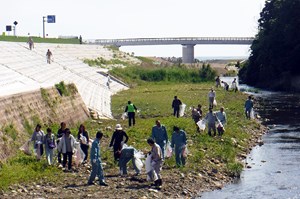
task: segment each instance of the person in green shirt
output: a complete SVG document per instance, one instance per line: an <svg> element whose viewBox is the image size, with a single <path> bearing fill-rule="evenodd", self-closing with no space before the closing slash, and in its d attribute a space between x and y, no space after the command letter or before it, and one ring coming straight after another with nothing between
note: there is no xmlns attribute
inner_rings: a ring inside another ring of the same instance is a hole
<svg viewBox="0 0 300 199"><path fill-rule="evenodd" d="M137 109L135 105L130 101L128 101L128 104L125 109L125 112L127 112L128 118L129 128L132 124L134 127L135 123L135 112Z"/></svg>

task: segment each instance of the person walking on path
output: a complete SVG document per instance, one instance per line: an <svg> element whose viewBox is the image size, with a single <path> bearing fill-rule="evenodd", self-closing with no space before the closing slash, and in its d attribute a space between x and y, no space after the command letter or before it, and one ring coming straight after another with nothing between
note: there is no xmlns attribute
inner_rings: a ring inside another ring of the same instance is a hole
<svg viewBox="0 0 300 199"><path fill-rule="evenodd" d="M178 118L179 117L179 113L180 105L182 104L181 100L178 99L177 96L174 96L173 102L172 103L172 107L174 111L173 114L175 116Z"/></svg>
<svg viewBox="0 0 300 199"><path fill-rule="evenodd" d="M110 76L107 72L107 76L106 85L109 90L110 88L111 79Z"/></svg>
<svg viewBox="0 0 300 199"><path fill-rule="evenodd" d="M46 55L47 60L47 64L51 64L51 58L53 57L52 53L48 48Z"/></svg>
<svg viewBox="0 0 300 199"><path fill-rule="evenodd" d="M175 126L173 128L174 131L172 135L171 144L172 149L175 149L175 155L176 163L177 167L184 166L185 166L185 161L186 157L184 157L183 153L186 148L187 139L186 138L186 132L182 130L179 129L179 127Z"/></svg>
<svg viewBox="0 0 300 199"><path fill-rule="evenodd" d="M151 164L153 169L150 174L150 175L148 174L150 177L154 182L155 183L151 185L154 186L157 188L162 188L159 186L162 186L162 181L160 173L161 169L162 171L163 160L163 156L161 148L157 143L156 145L155 141L151 138L150 137L147 141L147 143L151 146L151 150L150 154L152 155L151 158Z"/></svg>
<svg viewBox="0 0 300 199"><path fill-rule="evenodd" d="M217 127L218 135L220 136L224 133L224 129L225 125L227 122L227 118L226 114L224 110L224 107L222 107L221 106L220 111L216 112L216 116L219 122L218 126Z"/></svg>
<svg viewBox="0 0 300 199"><path fill-rule="evenodd" d="M115 162L119 161L120 155L122 148L123 143L127 143L128 139L129 139L128 136L125 131L122 130L121 124L117 124L111 140L109 147L113 147L114 154L114 158ZM125 137L125 141L124 139Z"/></svg>
<svg viewBox="0 0 300 199"><path fill-rule="evenodd" d="M41 125L39 124L37 124L32 136L31 141L33 141L34 147L35 152L36 150L36 156L37 160L40 160L42 155L43 155L44 147L43 149L44 138L45 134L44 133L41 129Z"/></svg>
<svg viewBox="0 0 300 199"><path fill-rule="evenodd" d="M27 43L29 44L29 48L31 51L34 47L34 43L32 37L29 37L28 42Z"/></svg>
<svg viewBox="0 0 300 199"><path fill-rule="evenodd" d="M217 88L222 85L221 84L220 76L217 76L216 80L215 78L216 88Z"/></svg>
<svg viewBox="0 0 300 199"><path fill-rule="evenodd" d="M128 103L125 109L125 113L126 111L128 116L128 120L129 128L132 124L134 127L135 123L135 112L137 109L135 105L130 101L128 101Z"/></svg>
<svg viewBox="0 0 300 199"><path fill-rule="evenodd" d="M138 169L136 164L135 163L135 159L134 154L138 152L135 148L131 147L123 147L120 153L119 166L120 170L120 174L123 175L127 175L127 164L131 159L133 166L133 167L136 173L135 174L135 175L139 175L141 171Z"/></svg>
<svg viewBox="0 0 300 199"><path fill-rule="evenodd" d="M53 163L53 151L56 146L55 143L55 137L50 128L47 128L47 134L45 136L44 140L46 155L46 159L48 163L48 165L52 165Z"/></svg>
<svg viewBox="0 0 300 199"><path fill-rule="evenodd" d="M105 181L103 171L101 158L100 147L100 140L102 139L103 135L104 134L100 131L99 130L96 134L96 139L93 141L90 153L90 157L92 166L92 170L90 176L88 180L88 185L92 185L94 180L95 180L95 177L98 176L99 184L101 186L108 186Z"/></svg>
<svg viewBox="0 0 300 199"><path fill-rule="evenodd" d="M85 159L84 157L83 163L86 163L88 157L89 141L89 137L88 133L85 129L85 127L82 123L79 128L77 138L80 142L80 147L84 154L85 154Z"/></svg>
<svg viewBox="0 0 300 199"><path fill-rule="evenodd" d="M245 114L247 119L251 119L250 114L252 110L253 112L252 108L253 110L253 104L252 97L250 96L248 96L248 98L245 103L245 107L244 105L245 109Z"/></svg>
<svg viewBox="0 0 300 199"><path fill-rule="evenodd" d="M161 147L162 155L163 160L165 156L166 145L168 141L168 137L166 128L165 126L161 124L160 120L156 120L156 125L152 127L152 131L151 138Z"/></svg>
<svg viewBox="0 0 300 199"><path fill-rule="evenodd" d="M216 94L213 88L212 87L209 93L208 93L209 107L212 108L213 108L215 99L216 98Z"/></svg>
<svg viewBox="0 0 300 199"><path fill-rule="evenodd" d="M65 132L60 141L58 146L58 150L59 150L62 152L63 156L63 168L65 168L67 161L68 163L68 171L71 171L72 169L72 158L74 151L76 143L77 144L79 144L75 139L71 133L70 129L67 128L66 130L65 128Z"/></svg>
<svg viewBox="0 0 300 199"><path fill-rule="evenodd" d="M209 108L209 112L206 114L205 119L207 121L208 125L208 135L211 136L212 136L211 131L212 129L214 133L214 136L216 136L216 123L218 120L218 118L217 118L215 113L213 112L212 108Z"/></svg>
<svg viewBox="0 0 300 199"><path fill-rule="evenodd" d="M57 146L58 146L61 139L64 134L66 128L66 124L65 122L61 122L60 126L61 126L57 133ZM58 159L58 163L60 164L62 163L61 158L62 153L60 152L62 151L58 150L58 156L57 154Z"/></svg>

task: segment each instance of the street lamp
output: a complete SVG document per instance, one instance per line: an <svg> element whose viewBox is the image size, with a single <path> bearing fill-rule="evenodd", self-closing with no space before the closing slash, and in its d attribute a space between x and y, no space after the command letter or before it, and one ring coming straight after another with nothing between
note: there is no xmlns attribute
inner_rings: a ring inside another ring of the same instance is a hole
<svg viewBox="0 0 300 199"><path fill-rule="evenodd" d="M16 36L16 25L19 23L16 21L14 21L13 25L14 23L14 36Z"/></svg>

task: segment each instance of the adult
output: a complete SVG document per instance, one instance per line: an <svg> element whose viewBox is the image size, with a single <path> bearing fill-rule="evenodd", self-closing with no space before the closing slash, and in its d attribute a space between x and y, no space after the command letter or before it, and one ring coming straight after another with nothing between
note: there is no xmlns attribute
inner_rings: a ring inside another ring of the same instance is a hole
<svg viewBox="0 0 300 199"><path fill-rule="evenodd" d="M227 92L229 89L229 84L227 82L221 81L224 85L224 88Z"/></svg>
<svg viewBox="0 0 300 199"><path fill-rule="evenodd" d="M179 113L180 105L182 104L181 100L176 97L178 96L174 96L174 98L172 102L172 107L174 111L173 112L174 117L176 114L177 119L179 117Z"/></svg>
<svg viewBox="0 0 300 199"><path fill-rule="evenodd" d="M94 180L95 180L95 177L98 176L99 184L99 185L104 186L108 186L105 181L104 178L103 170L102 166L100 150L100 140L102 139L103 135L104 134L100 131L99 130L96 134L96 139L93 141L90 153L90 157L92 166L92 170L90 176L88 180L88 185L92 185Z"/></svg>
<svg viewBox="0 0 300 199"><path fill-rule="evenodd" d="M123 147L120 154L119 164L120 172L121 175L127 175L127 164L131 159L133 166L133 167L136 173L135 174L135 175L139 175L140 174L140 170L137 167L135 163L135 159L134 154L138 152L137 151L135 148L131 147Z"/></svg>
<svg viewBox="0 0 300 199"><path fill-rule="evenodd" d="M32 37L30 37L29 36L27 44L28 43L29 44L29 48L31 51L34 47L34 43Z"/></svg>
<svg viewBox="0 0 300 199"><path fill-rule="evenodd" d="M117 161L119 160L122 148L123 143L127 143L128 139L129 139L128 136L125 131L123 131L121 124L117 124L115 128L115 130L112 137L109 147L113 147L114 153L114 160ZM125 137L125 141L124 139Z"/></svg>
<svg viewBox="0 0 300 199"><path fill-rule="evenodd" d="M151 138L161 147L162 155L163 160L165 156L166 145L168 141L168 137L166 128L165 126L161 124L160 120L156 120L156 125L152 127L152 131Z"/></svg>
<svg viewBox="0 0 300 199"><path fill-rule="evenodd" d="M48 49L46 55L48 65L49 64L51 64L51 60L52 56L53 56L51 51Z"/></svg>
<svg viewBox="0 0 300 199"><path fill-rule="evenodd" d="M208 94L209 106L211 108L213 108L215 99L216 98L216 94L213 88L211 88Z"/></svg>
<svg viewBox="0 0 300 199"><path fill-rule="evenodd" d="M193 105L192 110L192 118L194 121L196 125L198 133L199 132L200 132L199 126L197 124L198 120L199 122L202 116L201 104L200 106L200 103L196 109Z"/></svg>
<svg viewBox="0 0 300 199"><path fill-rule="evenodd" d="M222 85L221 84L220 76L216 76L218 77L215 79L216 86L217 88Z"/></svg>
<svg viewBox="0 0 300 199"><path fill-rule="evenodd" d="M32 135L31 141L33 141L34 149L36 152L36 156L37 160L40 160L42 155L43 155L44 147L43 149L44 138L45 134L44 133L41 129L41 125L39 124L37 124L35 129Z"/></svg>
<svg viewBox="0 0 300 199"><path fill-rule="evenodd" d="M253 104L252 97L250 96L248 96L248 98L245 103L245 107L244 105L245 109L245 114L247 119L250 119L250 117L251 119L250 114L253 108Z"/></svg>
<svg viewBox="0 0 300 199"><path fill-rule="evenodd" d="M88 157L89 141L89 137L88 133L85 129L85 127L82 123L79 127L77 138L78 139L80 143L80 147L84 154L85 154L85 159L84 157L83 163L86 163Z"/></svg>
<svg viewBox="0 0 300 199"><path fill-rule="evenodd" d="M174 133L173 131L171 142L171 146L175 151L175 158L177 167L184 166L185 166L185 159L186 159L183 155L183 151L185 150L186 146L186 141L187 141L186 137L186 133L184 130L180 130L179 127L175 126L173 127Z"/></svg>
<svg viewBox="0 0 300 199"><path fill-rule="evenodd" d="M216 116L218 120L221 124L218 124L217 128L218 134L220 137L224 132L224 127L227 122L227 119L226 114L224 110L224 107L222 107L221 106L220 111L216 112Z"/></svg>
<svg viewBox="0 0 300 199"><path fill-rule="evenodd" d="M65 122L61 122L60 127L60 128L57 133L57 145L58 145L61 139L64 134L66 128L66 124ZM58 163L60 164L62 163L61 158L62 153L60 152L62 151L58 150Z"/></svg>
<svg viewBox="0 0 300 199"><path fill-rule="evenodd" d="M135 112L137 109L135 105L130 101L128 101L128 103L125 109L125 112L127 112L128 118L129 128L132 124L134 127L135 123Z"/></svg>
<svg viewBox="0 0 300 199"><path fill-rule="evenodd" d="M109 90L110 88L111 79L110 76L107 72L107 78L106 85L108 88Z"/></svg>
<svg viewBox="0 0 300 199"><path fill-rule="evenodd" d="M60 150L62 152L63 156L63 168L65 168L67 161L68 163L68 171L71 171L72 169L72 158L74 151L76 143L77 145L78 143L75 139L71 133L70 129L67 128L66 127L65 132L60 141L58 145L58 150Z"/></svg>
<svg viewBox="0 0 300 199"><path fill-rule="evenodd" d="M53 163L53 151L56 145L55 144L55 137L50 128L47 128L47 133L44 138L45 149L46 155L46 159L48 163L48 165L52 165Z"/></svg>
<svg viewBox="0 0 300 199"><path fill-rule="evenodd" d="M235 92L238 91L238 87L237 84L236 79L235 77L232 83L232 88Z"/></svg>
<svg viewBox="0 0 300 199"><path fill-rule="evenodd" d="M211 131L212 129L214 133L214 136L216 136L216 122L218 121L218 117L217 119L215 112L214 114L212 108L209 108L209 112L206 114L205 119L207 121L208 125L208 135L211 136L212 136Z"/></svg>
<svg viewBox="0 0 300 199"><path fill-rule="evenodd" d="M162 181L161 177L160 172L162 169L163 160L163 156L161 148L157 143L156 145L155 141L151 138L150 137L147 141L147 142L151 147L151 164L153 169L150 174L150 175L148 174L150 177L154 182L152 185L158 188L160 188L161 185L162 187Z"/></svg>

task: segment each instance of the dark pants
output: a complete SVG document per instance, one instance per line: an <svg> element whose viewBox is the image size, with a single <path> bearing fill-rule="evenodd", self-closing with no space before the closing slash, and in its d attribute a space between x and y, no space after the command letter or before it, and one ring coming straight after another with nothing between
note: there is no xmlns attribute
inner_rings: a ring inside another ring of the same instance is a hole
<svg viewBox="0 0 300 199"><path fill-rule="evenodd" d="M174 112L173 114L175 117L175 114L178 119L179 117L179 106L178 108L174 108Z"/></svg>
<svg viewBox="0 0 300 199"><path fill-rule="evenodd" d="M119 161L122 147L121 144L122 143L115 143L113 147L114 153L114 159L115 161Z"/></svg>
<svg viewBox="0 0 300 199"><path fill-rule="evenodd" d="M61 164L62 161L61 160L62 153L60 152L58 152L58 157L57 155L58 159L58 163Z"/></svg>
<svg viewBox="0 0 300 199"><path fill-rule="evenodd" d="M88 157L88 150L89 146L84 144L81 144L80 146L82 150L85 155L84 161L86 161Z"/></svg>
<svg viewBox="0 0 300 199"><path fill-rule="evenodd" d="M135 112L128 112L128 118L129 126L131 126L131 120L134 127L135 123Z"/></svg>
<svg viewBox="0 0 300 199"><path fill-rule="evenodd" d="M67 153L63 153L63 167L65 168L67 160L68 157L68 169L70 170L72 167L72 157L73 153L71 152L65 152Z"/></svg>

